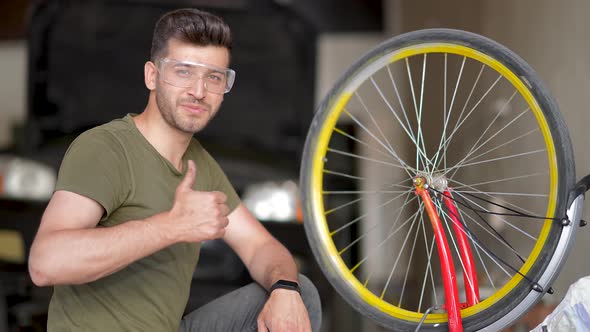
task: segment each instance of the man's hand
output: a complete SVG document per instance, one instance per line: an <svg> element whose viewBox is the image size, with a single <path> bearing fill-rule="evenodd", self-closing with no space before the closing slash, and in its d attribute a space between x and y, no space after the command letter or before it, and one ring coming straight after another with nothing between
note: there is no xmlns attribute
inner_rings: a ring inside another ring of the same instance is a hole
<svg viewBox="0 0 590 332"><path fill-rule="evenodd" d="M299 293L293 290L281 289L275 289L271 293L269 298L258 317L258 332L307 332L311 332L311 326L307 310Z"/></svg>
<svg viewBox="0 0 590 332"><path fill-rule="evenodd" d="M229 213L229 209L226 205L226 195L221 192L208 192L194 191L192 187L196 179L196 167L193 161L189 160L187 166L188 168L185 177L179 185L176 190L174 203L172 208L169 212L169 222L174 224L174 236L181 242L198 242L220 238L225 234L225 229L229 222L227 217Z"/></svg>

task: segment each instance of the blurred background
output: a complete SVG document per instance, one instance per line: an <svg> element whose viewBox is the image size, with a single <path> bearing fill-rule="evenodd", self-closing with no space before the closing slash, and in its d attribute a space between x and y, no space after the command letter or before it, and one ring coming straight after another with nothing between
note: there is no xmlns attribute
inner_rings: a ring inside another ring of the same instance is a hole
<svg viewBox="0 0 590 332"><path fill-rule="evenodd" d="M129 113L142 112L148 93L143 84L143 63L148 59L153 24L162 13L175 8L191 6L218 13L231 25L235 39L231 65L237 72L236 86L226 98L218 117L198 137L220 163L243 198L270 231L294 253L301 268L318 286L325 308L324 331L379 331L384 330L351 309L325 280L310 252L298 208L298 172L303 145L315 108L342 73L360 56L379 43L400 33L424 28L445 27L472 31L496 40L521 56L535 69L556 99L565 119L573 143L578 179L590 173L590 136L586 128L590 118L585 96L590 85L590 42L586 36L590 24L586 19L590 4L583 0L558 2L548 0L494 1L309 0L125 0L49 1L1 0L0 12L0 331L13 331L18 326L42 332L50 290L31 286L26 270L28 250L51 189L62 156L70 141L83 130ZM223 243L213 241L204 246L187 311L249 281L248 275L238 260ZM554 286L555 294L545 296L543 304L550 306L559 302L570 284L590 272L584 256L590 249L586 230L581 228L576 244ZM587 206L584 216L588 220L590 210Z"/></svg>

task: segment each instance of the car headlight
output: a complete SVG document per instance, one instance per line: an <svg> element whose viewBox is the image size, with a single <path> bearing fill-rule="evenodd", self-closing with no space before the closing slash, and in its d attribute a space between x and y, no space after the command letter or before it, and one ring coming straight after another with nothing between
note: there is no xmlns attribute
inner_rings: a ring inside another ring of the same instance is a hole
<svg viewBox="0 0 590 332"><path fill-rule="evenodd" d="M32 160L17 157L5 156L0 156L0 197L14 199L42 201L48 200L51 196L54 190L56 182L56 176L55 172L52 168Z"/></svg>
<svg viewBox="0 0 590 332"><path fill-rule="evenodd" d="M245 205L254 215L259 220L264 221L293 222L295 221L300 222L302 221L298 188L294 181L289 180L282 182L271 181L253 184L246 187L243 195L242 200Z"/></svg>

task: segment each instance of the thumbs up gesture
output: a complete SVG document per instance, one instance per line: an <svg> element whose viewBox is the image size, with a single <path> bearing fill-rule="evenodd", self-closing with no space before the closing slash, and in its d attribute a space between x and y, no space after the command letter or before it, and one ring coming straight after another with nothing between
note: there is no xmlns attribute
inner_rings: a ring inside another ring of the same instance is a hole
<svg viewBox="0 0 590 332"><path fill-rule="evenodd" d="M229 222L227 217L229 210L226 204L226 195L221 192L209 192L195 191L192 188L197 176L197 172L196 167L193 161L189 160L188 162L186 175L176 189L174 203L172 208L169 212L171 227L175 227L178 242L198 242L220 238L225 234L225 228Z"/></svg>

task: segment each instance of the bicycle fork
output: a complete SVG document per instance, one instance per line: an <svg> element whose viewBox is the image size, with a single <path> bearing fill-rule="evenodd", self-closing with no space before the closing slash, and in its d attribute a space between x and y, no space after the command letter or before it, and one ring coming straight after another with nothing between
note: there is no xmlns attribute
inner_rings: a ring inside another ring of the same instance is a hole
<svg viewBox="0 0 590 332"><path fill-rule="evenodd" d="M429 186L425 177L416 177L414 180L415 190L416 194L420 197L423 202L430 220L434 232L439 256L440 260L445 298L445 306L448 316L448 326L450 332L459 332L463 331L460 308L470 306L479 303L479 290L476 275L476 270L470 245L467 240L467 233L459 217L459 214L451 195L449 188L444 188L443 197L444 204L448 211L448 216L451 220L453 225L453 230L457 239L457 244L464 272L463 274L467 303L464 305L459 302L458 290L456 280L456 274L451 252L444 231L440 218L436 211L434 204L428 190Z"/></svg>

